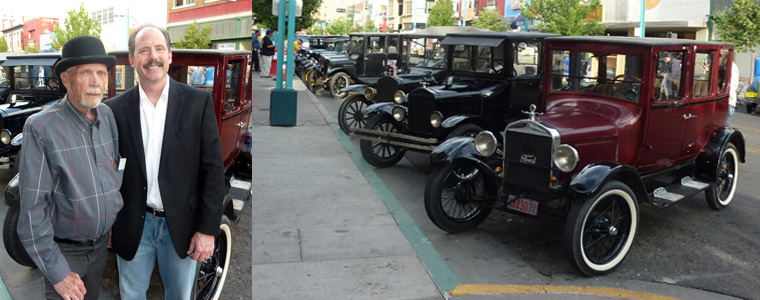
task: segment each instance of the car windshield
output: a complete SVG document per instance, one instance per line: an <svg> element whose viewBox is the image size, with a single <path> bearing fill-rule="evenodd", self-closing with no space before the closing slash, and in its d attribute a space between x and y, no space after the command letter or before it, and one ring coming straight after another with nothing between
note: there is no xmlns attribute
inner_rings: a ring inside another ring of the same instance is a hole
<svg viewBox="0 0 760 300"><path fill-rule="evenodd" d="M54 90L50 87L57 87L57 80L55 85L48 85L48 79L53 78L57 78L53 73L52 66L34 65L27 65L25 66L20 66L8 67L7 72L13 72L13 76L14 80L13 84L15 90ZM8 69L12 68L12 70Z"/></svg>
<svg viewBox="0 0 760 300"><path fill-rule="evenodd" d="M570 51L552 51L551 86L551 92L573 92L597 94L633 101L638 101L641 84L641 76L642 60L641 56L613 53L576 52Z"/></svg>
<svg viewBox="0 0 760 300"><path fill-rule="evenodd" d="M503 48L503 44L496 47L465 45L457 45L453 46L452 65L452 71L461 71L479 73L501 74L504 70Z"/></svg>
<svg viewBox="0 0 760 300"><path fill-rule="evenodd" d="M409 39L405 40L405 52L402 60L409 66L415 67L438 68L443 68L445 65L445 56L444 47L440 45L440 40L436 38L420 38L416 39Z"/></svg>

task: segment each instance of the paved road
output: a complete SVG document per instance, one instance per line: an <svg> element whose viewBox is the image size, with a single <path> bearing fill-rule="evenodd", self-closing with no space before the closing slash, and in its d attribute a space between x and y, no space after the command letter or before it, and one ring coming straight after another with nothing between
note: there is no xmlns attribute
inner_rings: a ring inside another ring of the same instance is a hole
<svg viewBox="0 0 760 300"><path fill-rule="evenodd" d="M632 283L650 292L671 291L682 287L695 288L747 299L760 299L760 219L760 199L754 186L760 178L760 115L748 115L741 106L733 118L734 125L744 133L747 144L747 163L740 166L739 187L733 203L724 211L715 211L709 208L702 193L666 209L658 209L650 205L641 205L641 222L635 243L625 262L612 273L602 277L586 278L573 269L561 248L563 224L553 223L503 212L494 212L478 229L460 234L447 234L433 225L424 213L423 201L424 187L430 170L425 154L408 152L405 159L394 167L374 170L413 218L463 284L489 284L618 286L625 288ZM318 92L317 99L335 119L341 100L331 98L327 93ZM358 142L354 139L353 144L358 150Z"/></svg>

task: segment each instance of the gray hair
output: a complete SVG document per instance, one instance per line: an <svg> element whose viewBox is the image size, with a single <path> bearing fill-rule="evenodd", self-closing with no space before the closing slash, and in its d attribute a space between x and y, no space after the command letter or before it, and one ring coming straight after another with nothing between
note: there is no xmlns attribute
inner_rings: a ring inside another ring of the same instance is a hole
<svg viewBox="0 0 760 300"><path fill-rule="evenodd" d="M171 42L170 37L168 32L165 28L152 24L143 24L137 27L130 35L128 43L128 49L130 57L134 57L135 46L136 40L136 35L144 29L149 28L154 28L160 31L164 35L166 42L167 46L167 50L171 51Z"/></svg>

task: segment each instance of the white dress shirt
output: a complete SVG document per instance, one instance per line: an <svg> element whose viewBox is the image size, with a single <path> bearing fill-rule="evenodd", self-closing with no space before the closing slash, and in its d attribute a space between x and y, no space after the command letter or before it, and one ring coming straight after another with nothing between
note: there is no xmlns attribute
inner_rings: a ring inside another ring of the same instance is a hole
<svg viewBox="0 0 760 300"><path fill-rule="evenodd" d="M151 207L157 210L163 210L163 206L158 181L158 176L163 137L166 119L168 103L169 80L168 78L157 103L155 107L151 102L140 84L139 89L140 120L143 144L144 148L147 185L147 206Z"/></svg>

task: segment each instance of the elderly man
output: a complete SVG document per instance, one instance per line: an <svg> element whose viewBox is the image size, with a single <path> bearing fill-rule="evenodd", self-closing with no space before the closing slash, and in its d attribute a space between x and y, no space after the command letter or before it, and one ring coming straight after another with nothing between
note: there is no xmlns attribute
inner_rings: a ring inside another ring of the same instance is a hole
<svg viewBox="0 0 760 300"><path fill-rule="evenodd" d="M101 103L109 69L115 65L115 57L106 55L103 44L97 37L81 36L69 40L63 47L62 58L56 65L54 71L68 91L65 97L29 118L23 128L24 139L21 150L20 179L19 183L21 200L18 233L24 247L46 279L46 299L97 299L102 275L106 265L108 232L124 202L119 191L125 161L119 157L117 128L111 109Z"/></svg>

